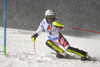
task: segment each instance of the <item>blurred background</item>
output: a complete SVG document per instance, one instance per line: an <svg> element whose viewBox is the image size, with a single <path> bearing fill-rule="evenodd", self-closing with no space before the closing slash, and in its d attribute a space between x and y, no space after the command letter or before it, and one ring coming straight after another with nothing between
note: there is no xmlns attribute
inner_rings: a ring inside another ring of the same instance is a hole
<svg viewBox="0 0 100 67"><path fill-rule="evenodd" d="M7 28L12 28L26 30L37 30L39 23L43 20L45 12L48 9L52 9L56 13L56 17L62 24L74 27L85 29L89 30L96 31L100 32L100 0L7 0ZM96 33L94 33L78 30L66 28L65 29L62 33L67 34L65 35L76 36L82 37L86 36L84 37L95 35L100 35L100 34ZM3 27L4 25L4 0L0 0L0 27Z"/></svg>

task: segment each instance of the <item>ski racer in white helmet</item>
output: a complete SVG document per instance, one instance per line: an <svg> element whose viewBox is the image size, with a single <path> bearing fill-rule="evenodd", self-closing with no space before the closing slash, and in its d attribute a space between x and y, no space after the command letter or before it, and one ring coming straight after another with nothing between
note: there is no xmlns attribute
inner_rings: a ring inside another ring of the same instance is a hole
<svg viewBox="0 0 100 67"><path fill-rule="evenodd" d="M54 11L50 9L48 9L45 13L45 18L41 21L39 26L35 34L33 36L32 34L31 41L35 42L36 39L42 31L44 29L47 34L48 40L46 41L46 45L52 49L57 53L57 57L59 58L60 57L67 57L68 55L63 49L59 47L60 45L67 51L75 54L81 57L82 60L87 60L88 59L87 56L87 52L86 52L82 50L76 49L78 48L71 47L67 40L66 39L60 32L59 30L63 30L62 31L64 30L64 25L60 24L58 20L56 19Z"/></svg>
<svg viewBox="0 0 100 67"><path fill-rule="evenodd" d="M45 18L48 19L48 22L51 22L55 20L55 12L54 14L53 10L49 9L45 12Z"/></svg>

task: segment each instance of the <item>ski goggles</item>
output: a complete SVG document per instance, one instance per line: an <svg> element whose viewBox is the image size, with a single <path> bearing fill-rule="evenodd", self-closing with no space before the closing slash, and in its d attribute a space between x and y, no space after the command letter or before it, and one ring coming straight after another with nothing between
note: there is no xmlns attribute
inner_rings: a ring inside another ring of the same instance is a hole
<svg viewBox="0 0 100 67"><path fill-rule="evenodd" d="M54 19L56 17L52 16L46 16L46 19Z"/></svg>

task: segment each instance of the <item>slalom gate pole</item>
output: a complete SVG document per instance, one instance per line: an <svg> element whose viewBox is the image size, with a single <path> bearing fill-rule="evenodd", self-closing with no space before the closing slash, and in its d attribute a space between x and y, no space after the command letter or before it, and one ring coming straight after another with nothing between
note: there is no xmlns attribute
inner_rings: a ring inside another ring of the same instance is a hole
<svg viewBox="0 0 100 67"><path fill-rule="evenodd" d="M67 26L63 26L65 27L75 29L85 31L89 32L98 33L100 34L100 32L89 30L78 28Z"/></svg>
<svg viewBox="0 0 100 67"><path fill-rule="evenodd" d="M7 2L8 1L4 0L4 55L6 55L6 10Z"/></svg>
<svg viewBox="0 0 100 67"><path fill-rule="evenodd" d="M36 54L35 42L34 43L34 53Z"/></svg>

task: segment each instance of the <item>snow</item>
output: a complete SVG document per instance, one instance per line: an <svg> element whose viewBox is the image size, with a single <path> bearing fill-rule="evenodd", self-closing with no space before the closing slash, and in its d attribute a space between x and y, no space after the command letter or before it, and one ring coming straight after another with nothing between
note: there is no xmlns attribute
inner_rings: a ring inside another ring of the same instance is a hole
<svg viewBox="0 0 100 67"><path fill-rule="evenodd" d="M3 39L4 35L4 30L1 26L0 29L0 67L24 67L22 66L27 67L63 67L61 66L66 67L81 67L79 66L84 67L100 67L100 49L99 51L100 44L99 46L100 42L100 35L96 36L94 36L86 38L76 37L64 35L69 42L71 46L84 50L88 52L90 56L97 59L97 61L81 61L78 59L58 59L55 57L56 56L49 53L52 52L52 50L48 47L45 45L45 43L47 39L46 34L43 32L41 33L37 39L35 44L36 46L36 52L37 54L34 53L34 45L32 41L31 43L31 35L35 33L34 31L23 30L7 28L7 53L5 56L3 53L3 47L4 37ZM71 55L73 55L72 53Z"/></svg>

